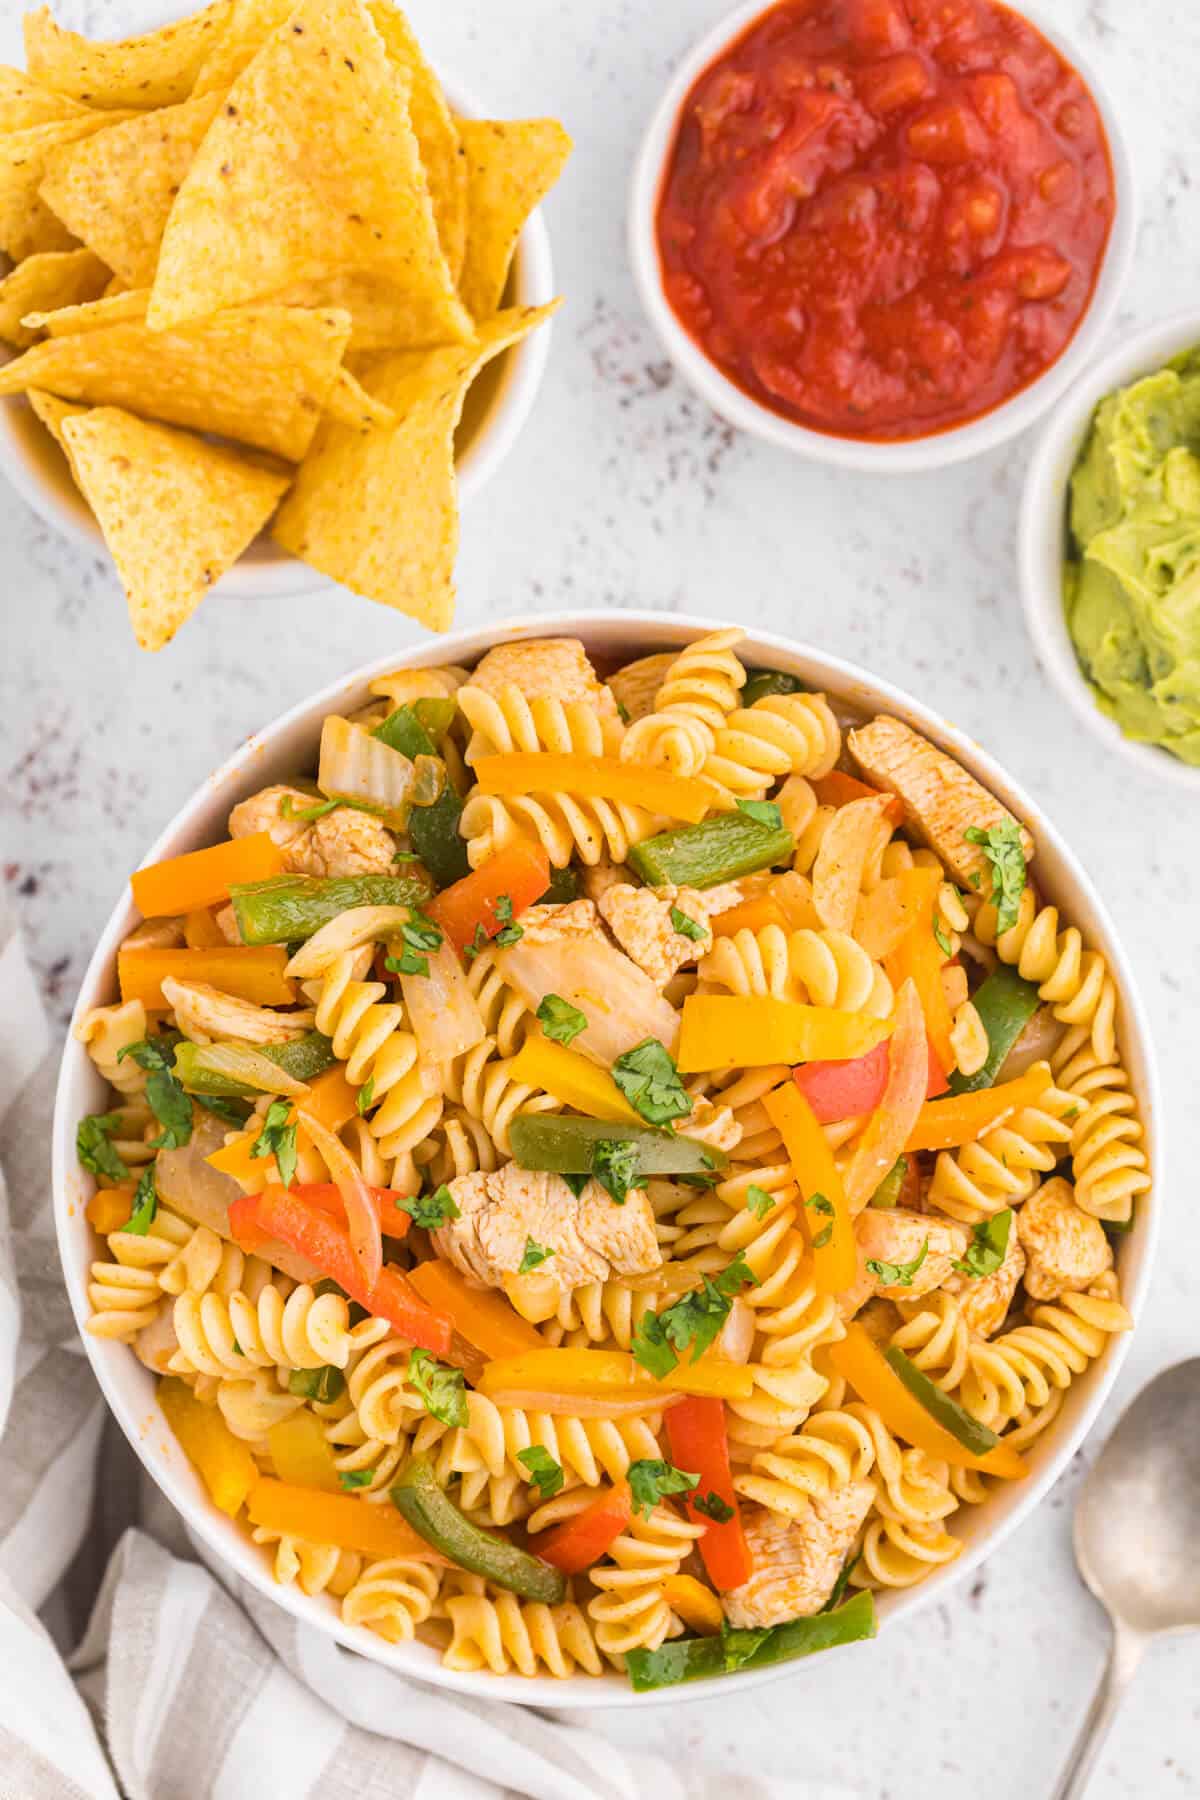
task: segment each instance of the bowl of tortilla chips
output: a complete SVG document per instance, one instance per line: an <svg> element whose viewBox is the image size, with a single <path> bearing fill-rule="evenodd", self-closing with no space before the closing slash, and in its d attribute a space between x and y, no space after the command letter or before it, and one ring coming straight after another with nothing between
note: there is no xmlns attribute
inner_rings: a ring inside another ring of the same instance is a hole
<svg viewBox="0 0 1200 1800"><path fill-rule="evenodd" d="M454 84L447 94L393 0L217 0L196 14L138 38L98 42L61 28L45 6L25 17L26 70L0 67L0 246L13 266L1 282L0 465L39 514L91 552L106 543L125 590L137 643L161 649L211 588L242 597L291 594L336 582L442 630L453 618L459 503L481 487L511 446L531 408L549 347L544 325L556 308L548 237L536 209L565 164L571 140L555 119L491 121Z"/></svg>

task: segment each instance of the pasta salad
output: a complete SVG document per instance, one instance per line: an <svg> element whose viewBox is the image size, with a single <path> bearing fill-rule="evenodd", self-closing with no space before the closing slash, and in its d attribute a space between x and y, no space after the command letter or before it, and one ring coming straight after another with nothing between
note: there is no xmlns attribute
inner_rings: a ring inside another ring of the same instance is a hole
<svg viewBox="0 0 1200 1800"><path fill-rule="evenodd" d="M1037 887L1034 837L960 764L895 717L852 717L784 671L745 666L733 628L619 667L596 667L575 638L500 642L472 668L403 669L373 681L364 707L324 719L316 768L237 803L223 843L141 869L131 880L142 922L119 948L119 1000L86 1013L76 1030L112 1091L107 1111L79 1122L79 1159L95 1179L89 1331L125 1342L157 1378L162 1411L217 1506L244 1524L280 1581L331 1598L348 1624L437 1647L450 1669L563 1676L624 1671L637 1691L777 1662L874 1634L874 1593L913 1585L961 1553L955 1517L1027 1472L1027 1449L1055 1421L1071 1382L1128 1327L1113 1253L1151 1182L1136 1104L1119 1050L1113 973Z"/></svg>

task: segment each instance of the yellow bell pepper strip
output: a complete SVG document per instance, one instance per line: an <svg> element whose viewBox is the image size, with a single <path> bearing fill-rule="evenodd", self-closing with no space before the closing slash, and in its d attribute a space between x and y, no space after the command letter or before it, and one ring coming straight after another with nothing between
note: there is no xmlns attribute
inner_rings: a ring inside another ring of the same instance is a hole
<svg viewBox="0 0 1200 1800"><path fill-rule="evenodd" d="M321 1420L306 1408L268 1429L267 1437L273 1467L280 1480L291 1485L336 1493L341 1491L333 1450L326 1437Z"/></svg>
<svg viewBox="0 0 1200 1800"><path fill-rule="evenodd" d="M274 1157L255 1158L251 1152L262 1129L262 1118L257 1118L249 1129L206 1159L213 1168L234 1178L246 1193L260 1193L266 1186L278 1184L281 1180ZM303 1101L304 1110L331 1131L337 1131L356 1115L358 1091L346 1079L343 1066L338 1064L314 1079ZM302 1126L298 1126L297 1142L306 1147L311 1147ZM297 1111L294 1106L289 1112L287 1123L297 1123Z"/></svg>
<svg viewBox="0 0 1200 1800"><path fill-rule="evenodd" d="M549 1040L538 1030L528 1037L509 1067L510 1080L549 1094L563 1105L594 1118L640 1126L644 1122L621 1093L609 1073L581 1053Z"/></svg>
<svg viewBox="0 0 1200 1800"><path fill-rule="evenodd" d="M854 937L874 960L881 960L892 954L916 924L929 893L931 871L919 867L902 871L900 875L883 880L871 891L860 898L856 911Z"/></svg>
<svg viewBox="0 0 1200 1800"><path fill-rule="evenodd" d="M953 1018L943 990L941 971L947 959L934 936L935 912L942 876L939 870L914 869L911 873L919 893L919 902L913 924L894 950L884 960L885 969L897 993L908 978L914 982L920 1002L929 1043L942 1069L948 1071L954 1067L956 1059L951 1040Z"/></svg>
<svg viewBox="0 0 1200 1800"><path fill-rule="evenodd" d="M820 1293L837 1294L851 1286L857 1273L857 1250L852 1221L840 1173L824 1133L810 1105L791 1080L764 1096L763 1105L782 1137L804 1204L801 1213L812 1256L814 1284Z"/></svg>
<svg viewBox="0 0 1200 1800"><path fill-rule="evenodd" d="M175 916L225 902L234 884L264 880L284 872L284 856L266 831L232 839L218 845L147 866L130 877L133 898L144 918Z"/></svg>
<svg viewBox="0 0 1200 1800"><path fill-rule="evenodd" d="M248 1446L232 1434L218 1408L200 1403L187 1385L176 1377L166 1377L158 1383L157 1396L162 1412L179 1443L199 1473L216 1507L231 1517L236 1516L260 1476Z"/></svg>
<svg viewBox="0 0 1200 1800"><path fill-rule="evenodd" d="M296 986L284 973L288 956L283 947L231 947L203 949L122 949L118 955L118 973L122 1002L140 1001L148 1011L162 1010L169 1006L160 986L165 978L204 983L257 1005L274 1006L292 1005L296 997Z"/></svg>
<svg viewBox="0 0 1200 1800"><path fill-rule="evenodd" d="M430 1259L409 1270L409 1281L423 1299L436 1310L449 1315L457 1331L488 1359L505 1359L544 1347L544 1340L534 1326L523 1320L496 1290L473 1288L458 1270L440 1259Z"/></svg>
<svg viewBox="0 0 1200 1800"><path fill-rule="evenodd" d="M1017 1110L1032 1105L1053 1084L1049 1064L1036 1063L1020 1077L998 1086L927 1102L923 1105L906 1146L906 1150L942 1150L972 1142Z"/></svg>
<svg viewBox="0 0 1200 1800"><path fill-rule="evenodd" d="M227 941L216 922L213 908L197 908L187 914L184 920L184 937L186 946L191 950L213 949L225 946Z"/></svg>
<svg viewBox="0 0 1200 1800"><path fill-rule="evenodd" d="M677 1067L682 1074L701 1073L732 1066L759 1067L781 1063L793 1064L815 1060L842 1060L864 1055L891 1034L892 1023L866 1014L789 1002L768 997L692 994L684 1000Z"/></svg>
<svg viewBox="0 0 1200 1800"><path fill-rule="evenodd" d="M409 1526L394 1510L349 1494L336 1494L289 1484L268 1478L259 1478L252 1487L246 1503L250 1522L267 1530L375 1558L410 1558L445 1566L449 1560Z"/></svg>
<svg viewBox="0 0 1200 1800"><path fill-rule="evenodd" d="M89 1201L85 1210L85 1216L99 1236L105 1237L121 1228L130 1219L134 1203L134 1188L130 1185L122 1185L114 1187L98 1189Z"/></svg>
<svg viewBox="0 0 1200 1800"><path fill-rule="evenodd" d="M693 1576L677 1574L668 1578L662 1588L662 1597L689 1630L704 1636L720 1634L724 1618L722 1606L716 1594Z"/></svg>
<svg viewBox="0 0 1200 1800"><path fill-rule="evenodd" d="M788 920L780 904L767 893L744 900L714 917L710 922L714 939L730 936L745 928L755 932L772 925L784 930L788 930Z"/></svg>
<svg viewBox="0 0 1200 1800"><path fill-rule="evenodd" d="M480 758L475 769L479 793L500 796L516 796L549 792L565 793L581 799L597 799L643 808L655 813L697 824L713 804L713 791L706 783L606 757L545 752L491 754Z"/></svg>
<svg viewBox="0 0 1200 1800"><path fill-rule="evenodd" d="M1029 1472L1027 1466L1017 1452L1000 1442L983 1457L975 1456L942 1425L937 1422L901 1380L861 1324L850 1322L844 1339L825 1348L826 1359L865 1404L875 1409L893 1435L939 1460L1006 1479L1021 1479Z"/></svg>
<svg viewBox="0 0 1200 1800"><path fill-rule="evenodd" d="M518 1403L555 1414L571 1414L582 1401L641 1403L645 1411L679 1393L703 1394L729 1400L747 1400L753 1395L753 1370L748 1366L710 1358L680 1363L663 1381L658 1381L627 1352L564 1348L547 1348L489 1362L481 1373L477 1390L494 1399L517 1392L537 1398Z"/></svg>

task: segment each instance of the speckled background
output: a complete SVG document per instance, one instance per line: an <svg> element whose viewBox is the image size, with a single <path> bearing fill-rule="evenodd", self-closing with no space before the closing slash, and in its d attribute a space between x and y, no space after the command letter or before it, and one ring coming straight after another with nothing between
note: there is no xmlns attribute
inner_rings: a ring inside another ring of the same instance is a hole
<svg viewBox="0 0 1200 1800"><path fill-rule="evenodd" d="M1065 715L1032 658L1019 609L1012 544L1029 440L955 471L887 482L820 470L731 433L673 375L635 300L624 249L626 181L644 120L680 52L721 15L721 0L596 0L572 6L559 0L411 0L410 10L437 62L503 116L556 111L576 135L576 156L547 209L566 306L556 327L548 378L526 436L465 520L458 581L463 622L536 608L654 606L766 625L858 660L923 696L996 752L1061 825L1108 900L1145 995L1163 1064L1174 1175L1157 1190L1166 1220L1157 1278L1106 1424L1154 1370L1197 1350L1194 1191L1200 1132L1191 1029L1200 975L1195 923L1200 840L1193 807L1107 756ZM204 774L253 728L343 669L415 641L416 627L353 596L250 604L212 600L158 658L137 655L111 570L67 547L0 482L0 867L25 924L51 1013L64 1024L92 942L129 868ZM756 1697L596 1719L601 1730L681 1756L838 1778L876 1800L1044 1797L1099 1675L1105 1635L1099 1612L1074 1579L1068 1543L1071 1504L1087 1450L1041 1509L964 1590L882 1645L818 1662ZM1191 0L1054 0L1050 10L1106 73L1132 136L1144 209L1138 256L1114 335L1190 305L1200 314L1200 11ZM1155 1649L1119 1722L1092 1790L1097 1800L1167 1800L1200 1793L1200 1645L1178 1639ZM16 0L2 0L0 56L16 54ZM74 6L73 23L105 15L104 0Z"/></svg>

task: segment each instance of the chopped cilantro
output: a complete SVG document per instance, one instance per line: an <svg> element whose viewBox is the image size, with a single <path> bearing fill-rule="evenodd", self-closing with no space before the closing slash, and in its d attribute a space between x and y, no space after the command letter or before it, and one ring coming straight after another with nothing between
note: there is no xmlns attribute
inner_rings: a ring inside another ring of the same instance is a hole
<svg viewBox="0 0 1200 1800"><path fill-rule="evenodd" d="M692 1347L692 1361L696 1362L717 1336L730 1310L733 1298L744 1285L758 1285L758 1278L747 1264L740 1250L729 1265L714 1278L702 1276L702 1285L659 1313L647 1312L640 1321L631 1346L635 1358L660 1380L678 1364L680 1352Z"/></svg>
<svg viewBox="0 0 1200 1800"><path fill-rule="evenodd" d="M307 823L320 819L345 804L342 800L334 799L323 800L304 808L297 808L289 795L285 795L279 806L279 817L290 821Z"/></svg>
<svg viewBox="0 0 1200 1800"><path fill-rule="evenodd" d="M627 1475L634 1502L634 1511L648 1518L661 1498L671 1494L689 1492L698 1485L699 1476L678 1469L663 1459L636 1459L629 1464Z"/></svg>
<svg viewBox="0 0 1200 1800"><path fill-rule="evenodd" d="M718 1524L724 1523L733 1518L735 1509L714 1491L709 1491L705 1496L692 1496L691 1505L694 1510Z"/></svg>
<svg viewBox="0 0 1200 1800"><path fill-rule="evenodd" d="M370 1468L359 1470L347 1470L339 1471L339 1482L342 1489L346 1491L353 1491L369 1487L373 1477L373 1472Z"/></svg>
<svg viewBox="0 0 1200 1800"><path fill-rule="evenodd" d="M631 1188L637 1186L638 1155L636 1143L625 1140L598 1140L592 1148L592 1174L617 1205L623 1205Z"/></svg>
<svg viewBox="0 0 1200 1800"><path fill-rule="evenodd" d="M550 993L543 998L536 1010L536 1015L546 1037L567 1047L588 1027L588 1017L578 1008L556 994Z"/></svg>
<svg viewBox="0 0 1200 1800"><path fill-rule="evenodd" d="M494 942L501 947L506 947L520 940L524 935L522 927L513 921L513 905L510 895L499 895L495 903L495 916L503 928L497 933Z"/></svg>
<svg viewBox="0 0 1200 1800"><path fill-rule="evenodd" d="M834 1611L841 1603L854 1570L861 1558L861 1551L847 1557L839 1573L828 1598L819 1610L822 1613Z"/></svg>
<svg viewBox="0 0 1200 1800"><path fill-rule="evenodd" d="M428 1231L436 1231L461 1215L447 1185L442 1184L431 1194L398 1199L396 1205L409 1215L417 1226Z"/></svg>
<svg viewBox="0 0 1200 1800"><path fill-rule="evenodd" d="M822 1248L832 1240L834 1225L835 1209L832 1203L820 1192L814 1194L805 1201L805 1206L830 1221L812 1234L811 1243L814 1249Z"/></svg>
<svg viewBox="0 0 1200 1800"><path fill-rule="evenodd" d="M649 1036L618 1058L612 1067L613 1078L621 1092L640 1115L650 1124L661 1126L692 1112L692 1102L683 1087L675 1063L661 1042Z"/></svg>
<svg viewBox="0 0 1200 1800"><path fill-rule="evenodd" d="M443 942L443 933L436 924L414 908L409 919L400 929L399 936L403 947L398 957L391 956L385 957L385 966L389 972L414 975L429 976L428 953L439 951Z"/></svg>
<svg viewBox="0 0 1200 1800"><path fill-rule="evenodd" d="M705 941L709 934L707 928L682 911L673 904L670 909L670 922L675 932L695 942Z"/></svg>
<svg viewBox="0 0 1200 1800"><path fill-rule="evenodd" d="M899 1264L867 1258L866 1267L885 1286L910 1286L917 1272L925 1261L929 1248L929 1240L927 1236L917 1256L906 1263Z"/></svg>
<svg viewBox="0 0 1200 1800"><path fill-rule="evenodd" d="M952 1267L958 1272L974 1280L991 1275L999 1268L1006 1255L1013 1218L1012 1209L1006 1209L976 1224L973 1229L972 1241L968 1247L965 1259L954 1259Z"/></svg>
<svg viewBox="0 0 1200 1800"><path fill-rule="evenodd" d="M576 1197L581 1195L588 1182L592 1177L588 1174L575 1174L565 1173L560 1176Z"/></svg>
<svg viewBox="0 0 1200 1800"><path fill-rule="evenodd" d="M532 1237L527 1235L524 1251L518 1270L518 1274L526 1274L535 1269L554 1255L554 1250L538 1244Z"/></svg>
<svg viewBox="0 0 1200 1800"><path fill-rule="evenodd" d="M530 1482L538 1487L542 1501L548 1500L562 1490L566 1477L561 1466L542 1445L533 1445L517 1454L517 1459L529 1472Z"/></svg>
<svg viewBox="0 0 1200 1800"><path fill-rule="evenodd" d="M186 1147L192 1135L192 1103L174 1073L173 1043L170 1039L163 1043L148 1039L122 1047L117 1055L118 1064L128 1055L149 1075L145 1091L147 1101L163 1129L150 1147L172 1149Z"/></svg>
<svg viewBox="0 0 1200 1800"><path fill-rule="evenodd" d="M625 704L619 700L616 701L618 715L622 722L627 725L630 723L631 716Z"/></svg>
<svg viewBox="0 0 1200 1800"><path fill-rule="evenodd" d="M1026 863L1021 841L1021 829L1015 820L1007 819L985 830L969 826L964 833L965 840L981 847L991 869L991 896L997 908L997 935L1003 934L1017 923L1021 897L1026 885ZM978 886L977 875L973 884Z"/></svg>
<svg viewBox="0 0 1200 1800"><path fill-rule="evenodd" d="M83 1118L77 1127L76 1144L78 1160L84 1168L111 1181L119 1182L128 1178L130 1171L111 1143L111 1136L122 1127L123 1115L118 1111L102 1115L93 1115Z"/></svg>
<svg viewBox="0 0 1200 1800"><path fill-rule="evenodd" d="M136 1188L130 1217L119 1230L135 1235L146 1236L156 1216L158 1200L153 1163L144 1169Z"/></svg>
<svg viewBox="0 0 1200 1800"><path fill-rule="evenodd" d="M247 1100L197 1094L191 1097L206 1111L235 1127L244 1127L250 1115L252 1108Z"/></svg>
<svg viewBox="0 0 1200 1800"><path fill-rule="evenodd" d="M948 959L954 955L953 947L942 926L940 919L935 916L933 927L933 936L940 950Z"/></svg>
<svg viewBox="0 0 1200 1800"><path fill-rule="evenodd" d="M375 1080L372 1074L360 1089L356 1098L356 1109L359 1115L365 1115L373 1103Z"/></svg>
<svg viewBox="0 0 1200 1800"><path fill-rule="evenodd" d="M297 1127L295 1122L287 1123L291 1105L286 1099L273 1100L266 1113L262 1129L250 1152L252 1160L274 1154L282 1185L286 1188L290 1187L294 1178L297 1164Z"/></svg>
<svg viewBox="0 0 1200 1800"><path fill-rule="evenodd" d="M288 1376L288 1391L295 1396L315 1401L320 1404L328 1404L338 1399L344 1391L346 1383L343 1371L331 1364L315 1368L291 1370Z"/></svg>
<svg viewBox="0 0 1200 1800"><path fill-rule="evenodd" d="M467 961L473 961L481 952L487 948L490 941L484 926L481 922L476 925L472 942L466 946L464 953Z"/></svg>
<svg viewBox="0 0 1200 1800"><path fill-rule="evenodd" d="M462 1369L451 1368L438 1362L426 1349L414 1348L410 1353L407 1378L430 1415L451 1427L465 1427L470 1420Z"/></svg>
<svg viewBox="0 0 1200 1800"><path fill-rule="evenodd" d="M738 810L757 822L771 829L780 829L782 825L782 816L780 807L772 802L747 800L739 799L736 803Z"/></svg>
<svg viewBox="0 0 1200 1800"><path fill-rule="evenodd" d="M747 1190L746 1206L758 1220L762 1220L766 1215L776 1204L775 1197L757 1184L751 1183Z"/></svg>

